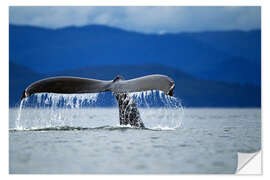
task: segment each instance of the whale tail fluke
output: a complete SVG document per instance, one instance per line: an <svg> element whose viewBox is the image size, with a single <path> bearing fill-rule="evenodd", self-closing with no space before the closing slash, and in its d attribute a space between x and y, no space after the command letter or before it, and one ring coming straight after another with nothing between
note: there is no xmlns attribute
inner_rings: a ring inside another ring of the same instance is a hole
<svg viewBox="0 0 270 180"><path fill-rule="evenodd" d="M63 94L92 93L97 93L101 92L110 91L114 94L118 102L119 110L119 114L120 124L126 125L129 124L133 126L140 127L145 127L140 117L140 114L136 106L135 102L133 102L131 97L128 96L128 93L133 92L138 92L152 90L159 90L163 92L168 95L173 96L173 92L175 85L173 80L167 76L161 75L150 75L142 77L128 80L124 80L123 76L117 76L114 80L110 81L106 81L93 79L74 77L53 77L40 80L33 83L24 90L22 96L21 100L32 95L36 93L59 93Z"/></svg>
<svg viewBox="0 0 270 180"><path fill-rule="evenodd" d="M53 77L40 80L33 83L24 90L22 97L22 99L30 96L36 93L59 93L64 94L87 93L97 93L101 92L110 91L114 93L121 93L138 92L152 90L158 90L162 91L166 94L172 96L175 85L173 80L167 76L161 75L151 75L142 77L128 80L124 80L123 76L117 76L114 80L110 81L106 81L86 78L72 77Z"/></svg>

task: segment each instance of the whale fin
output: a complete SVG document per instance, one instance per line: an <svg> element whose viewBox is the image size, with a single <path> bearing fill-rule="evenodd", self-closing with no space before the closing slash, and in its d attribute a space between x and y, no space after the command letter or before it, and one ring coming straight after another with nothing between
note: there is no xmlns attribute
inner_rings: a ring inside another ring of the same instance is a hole
<svg viewBox="0 0 270 180"><path fill-rule="evenodd" d="M173 91L175 87L174 81L170 78L168 76L162 75L147 75L149 76L145 76L138 78L127 80L122 80L122 78L115 78L118 80L114 80L114 83L112 83L109 89L111 91L117 93L121 93L138 92L152 90L159 90L164 92L165 94L173 96Z"/></svg>
<svg viewBox="0 0 270 180"><path fill-rule="evenodd" d="M28 97L36 93L59 93L64 94L87 93L97 93L101 92L110 91L114 93L121 93L138 92L150 90L161 90L166 94L172 96L175 85L173 80L167 76L161 75L151 75L142 77L128 80L124 80L124 78L118 75L114 80L110 81L106 81L86 78L72 77L53 77L40 80L33 83L29 86L26 89L23 93L22 98Z"/></svg>
<svg viewBox="0 0 270 180"><path fill-rule="evenodd" d="M119 117L121 125L126 125L128 124L135 127L144 128L144 125L140 117L140 114L136 106L136 104L131 97L127 96L129 92L137 92L151 90L160 90L167 94L172 96L175 85L173 80L167 76L161 75L151 75L129 80L124 80L124 78L118 75L114 80L110 81L105 81L92 79L73 77L54 77L41 80L33 83L28 87L24 91L22 95L22 99L30 96L36 93L59 93L63 94L84 93L95 93L109 91L113 92L118 102L119 110Z"/></svg>
<svg viewBox="0 0 270 180"><path fill-rule="evenodd" d="M85 93L95 93L104 92L109 90L108 88L111 83L111 81L104 81L92 79L75 77L51 77L53 78L48 78L37 81L33 83L29 86L27 87L22 96L22 99L36 93L57 93L66 94Z"/></svg>

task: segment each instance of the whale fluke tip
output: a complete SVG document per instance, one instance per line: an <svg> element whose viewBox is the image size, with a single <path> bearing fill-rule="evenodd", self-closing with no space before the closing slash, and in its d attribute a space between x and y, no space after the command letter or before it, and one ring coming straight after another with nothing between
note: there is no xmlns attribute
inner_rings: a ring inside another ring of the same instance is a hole
<svg viewBox="0 0 270 180"><path fill-rule="evenodd" d="M173 92L175 88L175 84L174 83L168 93L169 96L173 96Z"/></svg>
<svg viewBox="0 0 270 180"><path fill-rule="evenodd" d="M22 94L21 101L25 98L26 98L26 91L24 90Z"/></svg>

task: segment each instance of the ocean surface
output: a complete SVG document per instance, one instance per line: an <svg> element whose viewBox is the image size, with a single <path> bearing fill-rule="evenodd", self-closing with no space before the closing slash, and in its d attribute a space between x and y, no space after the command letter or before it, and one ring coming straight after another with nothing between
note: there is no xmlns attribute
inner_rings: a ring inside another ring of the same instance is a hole
<svg viewBox="0 0 270 180"><path fill-rule="evenodd" d="M118 108L85 108L71 109L27 108L21 109L12 107L9 112L9 173L14 174L74 174L169 174L220 173L224 174L235 173L237 166L237 152L251 153L261 150L261 109L227 109L195 108L175 109L153 108L140 108L141 117L147 129L140 129L127 126L120 126L118 118Z"/></svg>

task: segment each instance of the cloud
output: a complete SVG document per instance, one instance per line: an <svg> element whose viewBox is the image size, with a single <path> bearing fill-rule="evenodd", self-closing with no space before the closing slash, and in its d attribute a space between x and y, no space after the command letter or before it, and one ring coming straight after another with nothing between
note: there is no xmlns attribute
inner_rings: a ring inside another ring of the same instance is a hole
<svg viewBox="0 0 270 180"><path fill-rule="evenodd" d="M230 6L220 7L204 7L168 6L143 6L103 7L105 6L97 7L92 6L76 7L71 7L49 6L51 7L37 6L30 7L24 6L11 6L10 9L9 20L11 24L21 24L32 25L50 28L57 28L69 26L80 26L92 24L98 24L107 25L124 29L129 30L148 33L183 32L192 31L196 32L199 31L224 30L245 30L260 29L261 25L261 11L260 7L246 7L240 6L234 7Z"/></svg>

